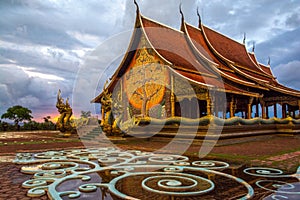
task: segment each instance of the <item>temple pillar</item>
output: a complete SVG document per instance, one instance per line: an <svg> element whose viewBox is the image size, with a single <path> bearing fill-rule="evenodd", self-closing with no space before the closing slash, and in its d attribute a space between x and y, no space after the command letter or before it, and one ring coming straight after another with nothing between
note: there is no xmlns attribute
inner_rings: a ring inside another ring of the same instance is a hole
<svg viewBox="0 0 300 200"><path fill-rule="evenodd" d="M215 98L211 99L211 114L214 115L215 115L215 111L216 113L215 108L215 103L214 99ZM211 96L211 98L212 98L212 97Z"/></svg>
<svg viewBox="0 0 300 200"><path fill-rule="evenodd" d="M274 117L277 118L277 103L275 103L274 106Z"/></svg>
<svg viewBox="0 0 300 200"><path fill-rule="evenodd" d="M232 95L230 103L230 118L234 117L234 98Z"/></svg>
<svg viewBox="0 0 300 200"><path fill-rule="evenodd" d="M265 119L266 117L265 105L263 104L261 104L262 114L262 118Z"/></svg>
<svg viewBox="0 0 300 200"><path fill-rule="evenodd" d="M174 77L175 76L171 75L171 93L170 97L171 109L171 117L174 117L175 115L175 102L174 87Z"/></svg>
<svg viewBox="0 0 300 200"><path fill-rule="evenodd" d="M253 100L253 98L252 96L249 100L249 101L247 105L247 119L251 119L252 109L251 108Z"/></svg>
<svg viewBox="0 0 300 200"><path fill-rule="evenodd" d="M295 120L296 116L296 111L295 110L291 113L294 115L292 115Z"/></svg>
<svg viewBox="0 0 300 200"><path fill-rule="evenodd" d="M269 119L269 111L268 106L264 107L266 108L266 118Z"/></svg>
<svg viewBox="0 0 300 200"><path fill-rule="evenodd" d="M286 105L284 102L282 105L282 117L283 119L286 118Z"/></svg>
<svg viewBox="0 0 300 200"><path fill-rule="evenodd" d="M174 117L175 115L175 97L173 93L172 92L170 96L172 97L170 97L171 109L171 117Z"/></svg>
<svg viewBox="0 0 300 200"><path fill-rule="evenodd" d="M292 117L293 115L292 105L291 107L288 103L287 106L287 110L289 117Z"/></svg>
<svg viewBox="0 0 300 200"><path fill-rule="evenodd" d="M211 105L211 99L209 93L209 91L208 91L206 96L207 108L207 114L208 116L212 114L211 111L212 111L211 107L212 103Z"/></svg>

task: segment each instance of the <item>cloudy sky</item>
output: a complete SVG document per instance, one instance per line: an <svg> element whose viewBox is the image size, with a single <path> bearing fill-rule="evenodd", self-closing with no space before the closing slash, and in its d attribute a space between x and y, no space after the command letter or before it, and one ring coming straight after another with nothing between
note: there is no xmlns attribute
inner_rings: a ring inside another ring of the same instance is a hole
<svg viewBox="0 0 300 200"><path fill-rule="evenodd" d="M127 47L134 23L135 17L135 6L132 0L89 0L85 1L77 0L0 0L0 114L4 113L8 107L18 104L30 108L36 121L47 115L55 116L59 114L55 107L57 91L61 88L63 99L70 98L75 114L79 114L81 110L90 111L95 114L95 105L90 104L90 100L99 92L96 86L103 84L107 78L116 68L120 59ZM137 0L143 15L161 22L177 29L180 27L180 18L178 6L181 1L186 21L191 24L197 26L198 19L195 11L198 5L204 24L232 38L241 42L245 31L247 37L247 48L251 51L253 41L256 45L255 51L259 62L266 64L269 56L271 57L271 66L275 75L281 83L296 89L300 89L300 26L300 1L296 0L189 0Z"/></svg>

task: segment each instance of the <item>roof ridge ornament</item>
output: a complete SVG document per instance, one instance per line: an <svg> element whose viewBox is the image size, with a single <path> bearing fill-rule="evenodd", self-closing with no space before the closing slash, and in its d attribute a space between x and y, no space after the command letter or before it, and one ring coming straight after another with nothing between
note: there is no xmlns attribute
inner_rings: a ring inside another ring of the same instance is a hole
<svg viewBox="0 0 300 200"><path fill-rule="evenodd" d="M184 15L182 11L182 2L180 2L179 7L179 11L181 15L181 31L186 32L185 29L185 23L184 25L185 21L184 23L185 19L184 21Z"/></svg>
<svg viewBox="0 0 300 200"><path fill-rule="evenodd" d="M136 0L134 0L134 4L136 5L136 12L139 13L140 13L140 11L138 3L137 4Z"/></svg>
<svg viewBox="0 0 300 200"><path fill-rule="evenodd" d="M254 54L255 48L255 42L253 41L252 51Z"/></svg>
<svg viewBox="0 0 300 200"><path fill-rule="evenodd" d="M268 66L270 66L271 60L269 55L268 58Z"/></svg>
<svg viewBox="0 0 300 200"><path fill-rule="evenodd" d="M201 16L199 12L199 8L197 5L197 10L198 22L199 22L198 26L200 29L202 22Z"/></svg>
<svg viewBox="0 0 300 200"><path fill-rule="evenodd" d="M184 15L182 11L182 1L179 5L179 11L181 15L182 19L182 22L184 22Z"/></svg>
<svg viewBox="0 0 300 200"><path fill-rule="evenodd" d="M246 32L244 32L243 44L245 45L246 39Z"/></svg>

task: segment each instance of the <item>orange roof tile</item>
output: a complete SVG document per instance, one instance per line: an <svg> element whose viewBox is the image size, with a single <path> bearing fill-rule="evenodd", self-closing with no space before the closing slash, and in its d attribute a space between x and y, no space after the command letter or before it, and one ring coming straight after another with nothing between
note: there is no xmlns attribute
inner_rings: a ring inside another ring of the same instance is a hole
<svg viewBox="0 0 300 200"><path fill-rule="evenodd" d="M146 34L150 42L158 53L163 57L176 66L184 68L190 70L197 71L205 75L205 74L215 76L213 72L205 67L206 66L201 65L190 48L185 38L184 33L172 29L166 26L164 26L158 23L142 17L142 24L144 28Z"/></svg>
<svg viewBox="0 0 300 200"><path fill-rule="evenodd" d="M244 66L251 70L256 71L258 71L258 68L249 56L247 51L244 45L221 34L205 26L202 26L206 36L213 47L218 52L227 59L231 61L232 61L238 65Z"/></svg>
<svg viewBox="0 0 300 200"><path fill-rule="evenodd" d="M233 70L221 62L219 60L212 51L205 40L203 33L200 29L194 27L188 24L185 24L187 29L187 31L194 45L197 49L202 55L206 56L206 58L218 64L218 69L220 70L228 76L232 77L233 79L240 80L249 84L254 84L254 82L249 81L249 80L242 76L235 73L234 72Z"/></svg>

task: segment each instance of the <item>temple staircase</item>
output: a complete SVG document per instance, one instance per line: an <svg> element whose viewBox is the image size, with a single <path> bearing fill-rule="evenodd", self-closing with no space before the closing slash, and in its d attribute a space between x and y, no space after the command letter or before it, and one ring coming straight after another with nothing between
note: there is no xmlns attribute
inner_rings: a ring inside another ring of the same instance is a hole
<svg viewBox="0 0 300 200"><path fill-rule="evenodd" d="M84 141L90 141L94 140L102 134L102 130L100 126L83 126L85 127L81 127L80 134L80 139Z"/></svg>

